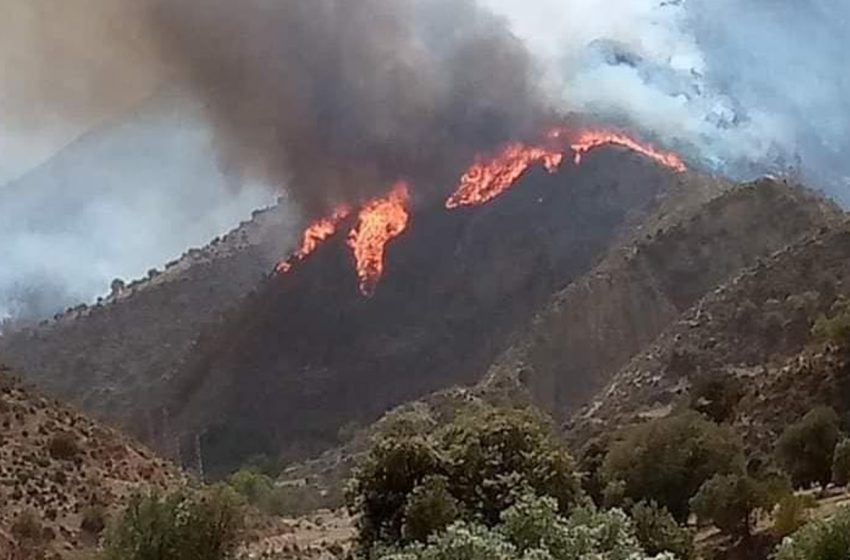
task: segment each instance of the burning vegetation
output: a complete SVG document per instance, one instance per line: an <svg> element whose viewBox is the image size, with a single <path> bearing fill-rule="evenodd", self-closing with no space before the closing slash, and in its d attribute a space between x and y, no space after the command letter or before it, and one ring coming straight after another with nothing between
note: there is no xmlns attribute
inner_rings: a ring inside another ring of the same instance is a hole
<svg viewBox="0 0 850 560"><path fill-rule="evenodd" d="M621 132L599 129L584 130L567 146L567 141L572 135L563 129L554 129L548 133L546 141L536 145L513 142L506 145L494 156L477 155L471 166L462 174L458 187L445 203L445 207L450 210L484 205L506 192L535 164L541 164L550 173L555 173L561 167L568 149L573 152L575 165L581 165L585 155L595 149L608 145L619 146L633 151L677 172L683 172L687 169L683 160L675 153L659 150L650 144L639 141ZM374 294L384 270L384 260L387 243L405 232L410 220L410 183L399 180L386 196L374 199L364 204L357 213L357 223L348 233L347 243L353 253L361 293L368 298ZM340 227L353 213L348 206L340 206L330 216L319 219L305 229L301 246L291 257L277 266L276 272L281 275L287 273L316 250L320 244L334 236Z"/></svg>

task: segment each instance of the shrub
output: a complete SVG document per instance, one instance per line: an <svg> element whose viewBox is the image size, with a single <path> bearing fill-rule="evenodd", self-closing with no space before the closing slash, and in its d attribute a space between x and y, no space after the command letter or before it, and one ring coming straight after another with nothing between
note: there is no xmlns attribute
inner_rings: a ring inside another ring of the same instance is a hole
<svg viewBox="0 0 850 560"><path fill-rule="evenodd" d="M553 499L524 495L501 515L501 522L493 528L463 520L432 536L426 544L414 543L403 548L384 550L374 556L380 560L575 560L584 558L598 560L646 560L647 556L640 547L630 520L621 510L602 512L590 509L577 509L568 518L559 514L557 502ZM656 556L656 560L674 560L671 555Z"/></svg>
<svg viewBox="0 0 850 560"><path fill-rule="evenodd" d="M780 500L774 512L772 532L776 537L783 538L797 531L810 521L810 510L817 506L817 501L812 495L802 495L788 494Z"/></svg>
<svg viewBox="0 0 850 560"><path fill-rule="evenodd" d="M107 515L104 507L97 505L92 505L83 510L80 528L87 533L94 536L99 536L105 530Z"/></svg>
<svg viewBox="0 0 850 560"><path fill-rule="evenodd" d="M348 490L349 511L357 516L361 545L367 549L380 542L390 543L426 537L428 528L439 528L457 511L462 518L492 526L499 523L501 513L515 503L519 494L527 490L554 498L561 512L567 512L582 493L572 460L563 448L557 444L536 417L527 412L487 410L457 420L431 436L388 438L379 441L356 473ZM438 516L432 519L418 518L426 511Z"/></svg>
<svg viewBox="0 0 850 560"><path fill-rule="evenodd" d="M679 415L656 420L627 430L620 441L614 444L606 457L603 469L604 476L608 483L620 489L622 496L636 502L653 500L665 508L680 522L685 521L689 512L688 503L705 481L717 474L741 473L744 467L743 446L738 437L731 428L718 426L695 412L690 411Z"/></svg>
<svg viewBox="0 0 850 560"><path fill-rule="evenodd" d="M57 460L66 461L74 460L81 452L76 438L73 434L66 432L60 432L52 437L48 444L48 451L51 457Z"/></svg>
<svg viewBox="0 0 850 560"><path fill-rule="evenodd" d="M460 517L460 512L457 500L451 495L447 478L440 476L432 476L427 478L411 492L406 504L404 513L403 532L404 538L409 541L425 541L429 535L445 529Z"/></svg>
<svg viewBox="0 0 850 560"><path fill-rule="evenodd" d="M178 492L165 497L154 495L133 497L128 507L108 536L104 552L106 560L225 560L233 558L238 545L242 523L242 516L235 494L222 487L217 487L202 495L192 495L185 492Z"/></svg>
<svg viewBox="0 0 850 560"><path fill-rule="evenodd" d="M832 481L839 486L847 486L850 482L850 439L845 439L835 447L834 453L832 471Z"/></svg>
<svg viewBox="0 0 850 560"><path fill-rule="evenodd" d="M740 381L732 375L720 374L699 376L693 383L690 394L691 402L691 408L703 414L715 422L722 422L731 418L737 405L743 394Z"/></svg>
<svg viewBox="0 0 850 560"><path fill-rule="evenodd" d="M27 509L16 516L10 528L10 532L14 541L9 560L40 560L46 557L46 550L49 539L36 513Z"/></svg>
<svg viewBox="0 0 850 560"><path fill-rule="evenodd" d="M754 515L759 511L769 512L777 501L777 497L772 494L768 485L749 476L736 474L737 475L718 475L707 481L691 501L691 509L701 520L710 521L725 533L739 537L749 537L752 533Z"/></svg>
<svg viewBox="0 0 850 560"><path fill-rule="evenodd" d="M693 558L695 553L693 533L688 529L679 525L670 513L665 509L660 507L654 502L641 502L632 508L631 515L637 538L643 549L650 554L657 554L665 552L672 553L678 560L689 560Z"/></svg>
<svg viewBox="0 0 850 560"><path fill-rule="evenodd" d="M809 412L797 423L787 428L777 443L777 455L786 471L790 474L795 485L800 487L818 483L825 487L831 480L834 452L840 436L838 416L832 408L820 407Z"/></svg>
<svg viewBox="0 0 850 560"><path fill-rule="evenodd" d="M252 468L245 467L230 476L227 482L230 487L235 491L247 499L249 503L256 505L266 498L272 491L274 487L274 482L270 477Z"/></svg>
<svg viewBox="0 0 850 560"><path fill-rule="evenodd" d="M776 560L844 560L850 556L850 509L844 509L827 521L820 521L811 523L785 540L779 548L775 556Z"/></svg>
<svg viewBox="0 0 850 560"><path fill-rule="evenodd" d="M818 318L812 330L812 337L817 342L821 342L832 343L843 347L850 344L850 300L843 298L839 298L833 305L828 315L824 315Z"/></svg>

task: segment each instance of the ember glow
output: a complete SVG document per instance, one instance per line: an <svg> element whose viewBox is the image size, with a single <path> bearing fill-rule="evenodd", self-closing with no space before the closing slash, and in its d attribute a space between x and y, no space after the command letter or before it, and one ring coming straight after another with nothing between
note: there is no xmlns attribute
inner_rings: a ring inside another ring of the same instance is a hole
<svg viewBox="0 0 850 560"><path fill-rule="evenodd" d="M686 166L682 159L676 154L659 150L651 145L642 143L622 133L600 130L588 130L581 133L578 139L570 146L575 154L575 165L580 165L585 154L596 148L606 145L617 145L627 148L643 155L666 167L681 173L687 170ZM550 137L560 137L560 131L550 132Z"/></svg>
<svg viewBox="0 0 850 560"><path fill-rule="evenodd" d="M479 206L491 201L512 187L531 165L541 162L550 173L554 173L563 161L563 153L545 148L518 143L512 143L505 147L499 155L490 159L478 158L461 178L459 187L446 203L448 210L466 206Z"/></svg>
<svg viewBox="0 0 850 560"><path fill-rule="evenodd" d="M367 297L373 296L384 269L384 256L387 243L405 231L409 222L409 188L406 182L401 181L396 184L387 196L369 202L359 211L357 226L349 233L348 244L354 254L357 273L360 280L360 292Z"/></svg>
<svg viewBox="0 0 850 560"><path fill-rule="evenodd" d="M303 235L303 239L300 247L287 261L279 263L276 269L278 274L284 274L289 272L298 263L302 261L315 251L320 244L335 234L341 222L345 220L350 214L350 209L345 206L341 206L334 211L331 216L318 220L307 227Z"/></svg>

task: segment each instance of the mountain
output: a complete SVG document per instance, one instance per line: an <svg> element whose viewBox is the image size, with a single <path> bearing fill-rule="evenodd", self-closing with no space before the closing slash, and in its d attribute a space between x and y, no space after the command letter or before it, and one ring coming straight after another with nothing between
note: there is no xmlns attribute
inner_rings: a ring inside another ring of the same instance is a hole
<svg viewBox="0 0 850 560"><path fill-rule="evenodd" d="M115 431L93 421L71 409L26 388L13 378L9 370L0 368L0 492L0 552L13 545L27 515L43 534L40 540L53 552L62 552L95 542L102 523L123 506L131 493L173 488L183 483L183 474L148 450Z"/></svg>
<svg viewBox="0 0 850 560"><path fill-rule="evenodd" d="M701 299L613 376L609 384L572 418L569 427L575 439L585 441L595 435L650 417L667 414L690 401L690 394L695 383L705 378L738 380L744 389L733 419L754 449L767 450L779 432L815 405L828 405L847 412L846 380L848 371L844 355L839 352L811 348L811 331L816 320L830 310L839 297L850 297L850 226L845 222L825 226L783 250L769 256Z"/></svg>
<svg viewBox="0 0 850 560"><path fill-rule="evenodd" d="M448 212L442 204L415 208L408 231L389 244L384 275L373 298L365 298L357 291L357 279L341 235L334 238L289 274L271 278L221 325L205 333L194 352L176 375L169 415L173 428L184 435L200 433L206 470L230 469L253 455L265 454L287 460L304 458L336 444L341 427L369 424L394 406L448 386L474 383L549 295L586 273L601 255L653 211L667 193L685 189L699 177L681 175L621 148L596 151L580 166L569 165L553 176L541 170L530 171L515 187L486 206Z"/></svg>
<svg viewBox="0 0 850 560"><path fill-rule="evenodd" d="M147 279L114 286L113 294L95 305L78 307L52 321L0 337L0 359L26 374L28 380L47 392L76 404L94 416L124 427L146 440L164 448L171 444L160 440L162 417L154 413L168 375L183 356L191 351L197 336L204 326L215 322L261 282L277 262L286 255L293 239L293 221L285 207L277 206L268 210L255 212L252 219L204 248L191 250L159 271L152 272Z"/></svg>

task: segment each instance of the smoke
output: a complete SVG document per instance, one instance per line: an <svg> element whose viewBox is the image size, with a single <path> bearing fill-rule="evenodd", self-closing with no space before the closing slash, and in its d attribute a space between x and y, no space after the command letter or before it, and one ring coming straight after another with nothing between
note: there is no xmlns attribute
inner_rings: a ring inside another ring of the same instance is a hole
<svg viewBox="0 0 850 560"><path fill-rule="evenodd" d="M473 0L315 0L298 2L263 0L207 0L200 10L196 0L160 0L154 5L153 20L163 58L176 63L175 77L189 86L210 112L229 170L285 186L308 212L323 212L339 202L355 202L375 195L400 178L410 179L422 189L440 179L453 162L471 157L474 152L526 133L544 112L529 55L501 21L478 9Z"/></svg>
<svg viewBox="0 0 850 560"><path fill-rule="evenodd" d="M602 120L638 128L688 155L690 160L712 171L745 180L766 172L798 173L810 184L821 188L846 203L850 201L850 130L843 124L850 109L850 75L846 70L846 26L850 17L850 4L833 0L803 0L788 2L762 0L539 0L533 4L517 0L486 0L487 5L510 17L515 29L546 62L550 88L562 108L591 115Z"/></svg>
<svg viewBox="0 0 850 560"><path fill-rule="evenodd" d="M630 127L687 156L692 165L743 180L767 172L794 172L845 202L850 202L850 128L843 123L850 110L850 78L844 57L850 4L827 0L321 0L5 0L0 35L0 147L16 155L0 163L0 178L35 145L39 153L148 99L164 84L184 92L212 129L212 143L198 141L188 158L180 136L152 117L140 118L117 143L135 158L98 155L78 162L89 174L54 173L50 188L1 188L0 299L8 311L24 299L40 314L55 299L89 299L102 292L111 277L136 275L182 251L186 245L244 215L260 191L225 188L224 184L265 184L286 192L306 214L318 214L343 201L355 203L382 191L401 177L416 184L415 197L443 194L475 152L536 133L555 114L579 113L600 121ZM108 196L85 185L99 183L101 167L109 168ZM149 232L144 247L133 245L131 231Z"/></svg>

